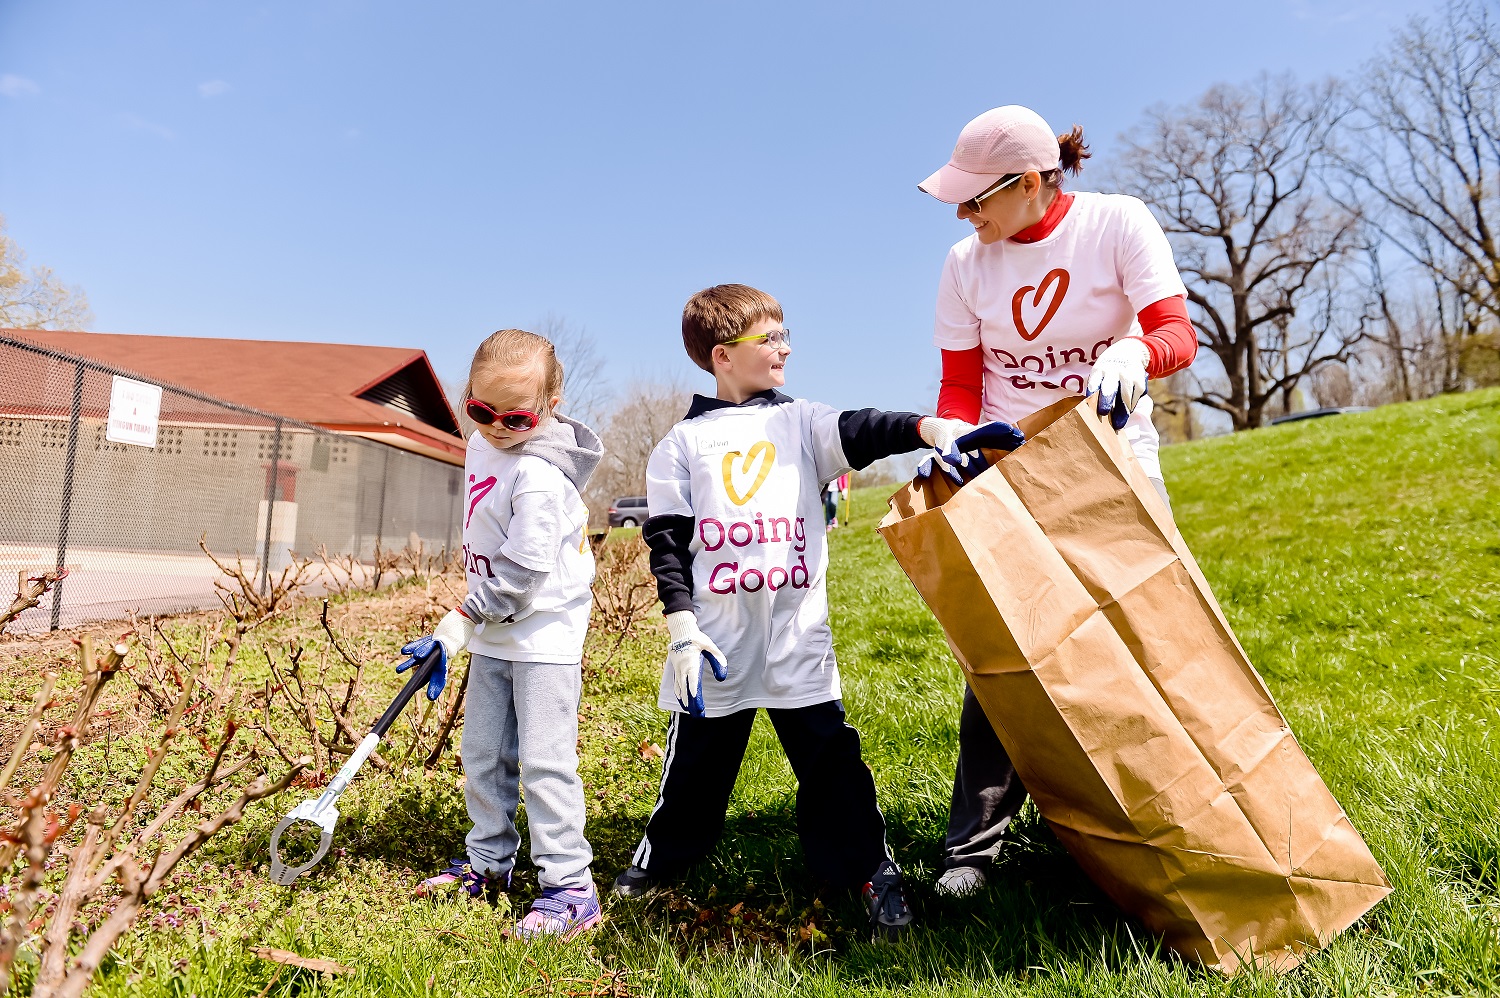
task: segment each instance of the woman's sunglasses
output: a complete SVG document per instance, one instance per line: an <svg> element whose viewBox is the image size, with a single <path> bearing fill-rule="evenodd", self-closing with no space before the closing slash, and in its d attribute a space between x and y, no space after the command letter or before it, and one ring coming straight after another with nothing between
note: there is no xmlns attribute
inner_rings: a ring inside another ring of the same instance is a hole
<svg viewBox="0 0 1500 998"><path fill-rule="evenodd" d="M464 405L466 415L474 422L481 425L491 425L498 422L506 429L517 432L524 432L535 428L539 422L539 416L535 413L524 410L514 410L506 412L500 412L480 400L469 398Z"/></svg>
<svg viewBox="0 0 1500 998"><path fill-rule="evenodd" d="M989 189L975 197L961 203L962 207L972 213L977 213L980 209L981 202L995 194L1011 186L1021 179L1026 174L1022 173L1005 178Z"/></svg>

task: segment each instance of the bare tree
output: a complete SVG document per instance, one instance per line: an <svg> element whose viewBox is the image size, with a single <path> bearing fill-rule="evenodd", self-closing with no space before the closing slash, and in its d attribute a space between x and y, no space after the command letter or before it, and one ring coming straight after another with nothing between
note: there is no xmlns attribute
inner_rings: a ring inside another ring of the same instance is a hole
<svg viewBox="0 0 1500 998"><path fill-rule="evenodd" d="M1370 63L1352 91L1355 111L1348 120L1349 149L1340 162L1348 182L1347 201L1361 200L1376 209L1369 214L1384 238L1399 248L1431 279L1434 317L1441 327L1450 358L1444 388L1452 391L1476 385L1476 374L1493 366L1500 344L1494 330L1500 319L1500 251L1496 228L1500 221L1500 30L1485 0L1451 0L1435 17L1414 16L1382 55Z"/></svg>
<svg viewBox="0 0 1500 998"><path fill-rule="evenodd" d="M55 278L49 268L38 266L27 269L24 251L6 234L4 218L0 215L0 328L45 329L83 328L92 321L86 296L80 289L67 287Z"/></svg>
<svg viewBox="0 0 1500 998"><path fill-rule="evenodd" d="M1456 324L1459 304L1450 290L1432 282L1432 272L1406 264L1390 272L1385 261L1391 246L1374 225L1367 228L1359 255L1359 276L1369 304L1367 339L1343 375L1333 374L1316 378L1316 393L1322 405L1351 404L1327 400L1350 394L1360 404L1380 404L1431 397L1460 376L1460 352L1453 349L1455 339L1446 331Z"/></svg>
<svg viewBox="0 0 1500 998"><path fill-rule="evenodd" d="M619 496L644 494L646 463L654 447L686 412L690 392L676 380L631 382L619 396L614 407L598 425L605 447L605 455L589 484L585 500L597 521L602 517L610 501Z"/></svg>
<svg viewBox="0 0 1500 998"><path fill-rule="evenodd" d="M1346 362L1367 326L1359 302L1350 300L1345 270L1359 231L1359 214L1325 195L1320 174L1331 154L1331 135L1343 112L1333 83L1304 87L1290 78L1263 78L1248 86L1217 85L1191 106L1153 109L1143 127L1127 140L1119 178L1123 189L1145 199L1167 232L1185 282L1200 341L1222 365L1223 380L1197 378L1191 400L1229 414L1235 430L1260 426L1268 409L1284 408L1301 381L1325 363Z"/></svg>
<svg viewBox="0 0 1500 998"><path fill-rule="evenodd" d="M586 328L555 313L547 313L533 330L551 341L564 368L564 401L561 410L595 428L607 411L609 400L609 388L604 359L599 353L596 342Z"/></svg>
<svg viewBox="0 0 1500 998"><path fill-rule="evenodd" d="M1206 435L1193 406L1197 384L1188 371L1179 371L1151 384L1151 395L1155 403L1152 414L1152 420L1163 443L1179 443L1199 438Z"/></svg>

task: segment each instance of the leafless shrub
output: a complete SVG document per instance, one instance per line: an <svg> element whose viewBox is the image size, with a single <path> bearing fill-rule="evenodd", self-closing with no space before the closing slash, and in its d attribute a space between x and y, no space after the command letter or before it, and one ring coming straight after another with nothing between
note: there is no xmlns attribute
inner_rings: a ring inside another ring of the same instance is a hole
<svg viewBox="0 0 1500 998"><path fill-rule="evenodd" d="M427 579L437 576L462 571L461 557L443 548L435 552L427 549L421 539L413 532L404 548L396 554L395 570L409 579Z"/></svg>
<svg viewBox="0 0 1500 998"><path fill-rule="evenodd" d="M294 556L275 578L266 573L261 582L254 581L247 572L241 556L237 553L233 567L218 558L206 547L206 534L200 537L199 546L220 570L223 577L215 580L216 594L234 619L247 624L246 629L283 612L292 605L310 582L311 559Z"/></svg>
<svg viewBox="0 0 1500 998"><path fill-rule="evenodd" d="M41 575L28 577L25 571L19 572L16 595L11 605L0 614L0 633L2 633L9 622L23 612L39 605L42 597L55 585L68 576L68 569L46 571Z"/></svg>
<svg viewBox="0 0 1500 998"><path fill-rule="evenodd" d="M219 692L215 699L215 709L221 708L232 684L233 672L244 635L261 624L277 616L293 606L310 581L311 560L293 556L291 561L273 581L267 573L263 580L265 588L250 579L238 554L232 568L212 554L206 547L206 535L200 538L200 547L221 571L223 577L215 580L215 591L232 622L227 638L228 650L217 688Z"/></svg>
<svg viewBox="0 0 1500 998"><path fill-rule="evenodd" d="M358 580L365 575L366 569L352 552L341 555L330 555L325 545L320 544L316 550L316 555L324 567L325 591L340 596L346 595L358 588Z"/></svg>
<svg viewBox="0 0 1500 998"><path fill-rule="evenodd" d="M315 661L307 658L308 648L296 638L275 649L263 644L262 649L271 676L258 697L260 717L253 725L284 760L291 760L293 753L284 746L285 732L301 729L312 758L310 770L302 782L320 786L327 778L335 755L349 756L366 733L352 715L363 691L364 650L352 648L348 638L341 638L328 618L329 602L324 599L320 619L330 647L352 670L343 680L341 692L331 680L325 648L319 648ZM376 753L368 762L377 769L389 770L390 762ZM277 716L290 724L275 722Z"/></svg>
<svg viewBox="0 0 1500 998"><path fill-rule="evenodd" d="M458 723L462 718L472 666L472 659L466 662L464 672L455 692L443 712L443 719L440 725L432 748L424 761L424 768L431 769L437 765L442 755L450 746L452 733Z"/></svg>
<svg viewBox="0 0 1500 998"><path fill-rule="evenodd" d="M396 572L400 562L400 552L392 552L384 548L378 539L373 550L373 570L371 578L371 591L378 591L386 577Z"/></svg>
<svg viewBox="0 0 1500 998"><path fill-rule="evenodd" d="M593 627L615 637L607 655L596 667L606 668L625 641L636 633L636 626L649 617L658 604L656 584L649 567L649 549L639 536L614 539L602 545L596 553L596 575L593 587L594 602Z"/></svg>
<svg viewBox="0 0 1500 998"><path fill-rule="evenodd" d="M22 944L34 945L40 956L31 994L37 998L75 998L84 992L109 949L132 924L179 863L228 826L240 821L248 804L275 795L290 786L311 760L294 759L280 778L272 780L262 765L258 748L251 747L235 760L238 725L228 716L216 744L201 734L210 712L200 710L196 728L185 720L207 657L194 662L173 700L170 715L130 795L116 807L101 802L88 812L82 837L67 855L65 879L57 896L39 909L38 902L47 868L85 809L76 802L60 815L54 806L62 780L93 719L105 686L122 669L129 647L121 641L96 655L91 638L81 641L80 662L85 682L71 722L59 728L56 752L36 786L15 804L15 819L0 836L0 871L9 871L19 855L26 864L0 933L0 995L9 992L15 955ZM195 732L208 757L198 780L179 786L174 796L149 817L145 811L163 763L181 734ZM0 793L6 788L46 712L56 704L50 699L56 676L45 676L26 725L8 748L12 762L0 775ZM179 817L202 808L201 797L249 769L257 771L232 802L176 836L166 831ZM75 923L85 906L101 904L108 886L110 908L93 929ZM169 698L165 691L154 693L153 704Z"/></svg>

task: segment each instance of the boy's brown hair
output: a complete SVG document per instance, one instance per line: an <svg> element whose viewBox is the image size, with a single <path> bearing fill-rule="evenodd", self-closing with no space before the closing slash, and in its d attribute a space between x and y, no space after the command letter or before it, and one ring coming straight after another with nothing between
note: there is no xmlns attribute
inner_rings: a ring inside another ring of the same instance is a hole
<svg viewBox="0 0 1500 998"><path fill-rule="evenodd" d="M512 370L530 366L536 375L536 384L540 394L536 401L538 414L550 415L550 400L563 394L564 371L551 342L543 336L511 327L494 332L480 344L473 357L469 377L464 389L464 401L471 397L475 375L486 368L495 367Z"/></svg>
<svg viewBox="0 0 1500 998"><path fill-rule="evenodd" d="M780 322L784 321L781 307L775 298L762 291L742 284L726 284L707 288L693 295L685 305L682 320L682 331L684 346L689 356L701 369L713 373L712 353L715 346L742 335L756 322L768 318Z"/></svg>

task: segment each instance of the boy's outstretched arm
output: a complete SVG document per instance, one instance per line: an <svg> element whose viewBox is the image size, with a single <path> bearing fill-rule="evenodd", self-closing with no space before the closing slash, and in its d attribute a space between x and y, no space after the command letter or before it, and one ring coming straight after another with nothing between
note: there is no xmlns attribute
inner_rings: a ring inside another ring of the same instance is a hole
<svg viewBox="0 0 1500 998"><path fill-rule="evenodd" d="M975 428L964 421L902 412L888 412L870 408L844 411L838 415L838 430L844 456L851 468L859 471L882 458L931 446L946 449L960 436Z"/></svg>

